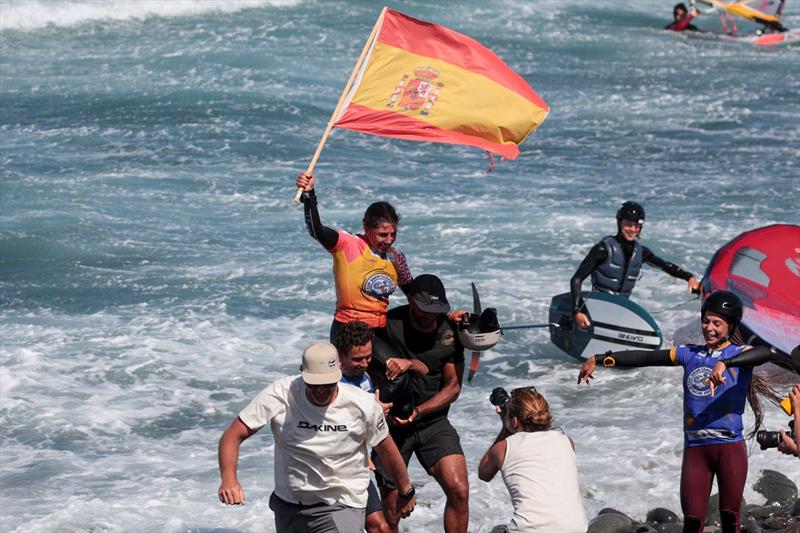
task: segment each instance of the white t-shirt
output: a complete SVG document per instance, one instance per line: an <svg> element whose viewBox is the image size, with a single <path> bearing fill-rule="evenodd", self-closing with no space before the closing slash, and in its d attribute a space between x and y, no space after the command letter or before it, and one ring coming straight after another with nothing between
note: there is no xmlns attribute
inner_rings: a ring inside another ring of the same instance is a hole
<svg viewBox="0 0 800 533"><path fill-rule="evenodd" d="M331 405L320 407L313 405L305 396L305 385L301 376L288 376L263 389L253 401L239 413L239 418L249 429L258 430L269 421L275 442L275 461L274 470L276 495L287 502L301 504L338 503L357 508L366 508L370 472L368 468L368 449L375 446L388 436L388 429L381 409L372 395L352 385L339 382L338 395Z"/></svg>
<svg viewBox="0 0 800 533"><path fill-rule="evenodd" d="M512 500L514 515L508 527L509 533L524 532L586 533L588 527L586 515L579 489L575 454L566 436L556 430L535 432L519 432L506 438L506 453L501 470L502 476Z"/></svg>

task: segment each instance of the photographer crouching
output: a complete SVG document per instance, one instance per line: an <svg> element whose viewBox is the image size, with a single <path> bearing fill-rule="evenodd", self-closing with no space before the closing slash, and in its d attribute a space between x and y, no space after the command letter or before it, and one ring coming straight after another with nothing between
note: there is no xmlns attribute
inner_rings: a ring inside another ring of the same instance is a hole
<svg viewBox="0 0 800 533"><path fill-rule="evenodd" d="M494 443L481 459L478 471L479 479L488 482L500 471L513 503L514 514L506 529L508 533L542 531L540 532L585 533L588 525L579 489L576 461L573 441L560 431L551 429L552 419L547 400L532 387L515 388L510 395L502 387L492 390L490 399L501 419L502 427Z"/></svg>
<svg viewBox="0 0 800 533"><path fill-rule="evenodd" d="M789 426L791 432L787 433L782 428L779 433L780 441L777 449L785 454L800 457L800 382L793 387L788 396L793 413L793 419Z"/></svg>

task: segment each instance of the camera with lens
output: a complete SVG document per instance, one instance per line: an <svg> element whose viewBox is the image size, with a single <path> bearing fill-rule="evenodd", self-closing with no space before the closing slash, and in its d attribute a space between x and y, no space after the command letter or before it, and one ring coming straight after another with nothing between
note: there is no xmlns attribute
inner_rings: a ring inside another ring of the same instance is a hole
<svg viewBox="0 0 800 533"><path fill-rule="evenodd" d="M760 446L761 450L764 450L770 448L777 448L781 442L781 436L779 431L771 431L761 430L756 433L756 439ZM794 420L791 420L788 425L789 429L786 433L792 440L796 439L795 435Z"/></svg>
<svg viewBox="0 0 800 533"><path fill-rule="evenodd" d="M489 400L493 406L499 407L502 413L505 413L506 407L511 398L508 392L502 387L497 387L492 390L490 395Z"/></svg>

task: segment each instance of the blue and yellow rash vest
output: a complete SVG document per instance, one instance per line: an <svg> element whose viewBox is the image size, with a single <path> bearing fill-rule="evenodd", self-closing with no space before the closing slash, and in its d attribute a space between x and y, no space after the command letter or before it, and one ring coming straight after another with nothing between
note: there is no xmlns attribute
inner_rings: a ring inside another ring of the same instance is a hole
<svg viewBox="0 0 800 533"><path fill-rule="evenodd" d="M752 379L752 367L730 368L725 371L727 382L717 387L712 398L709 380L713 368L718 361L730 359L750 346L737 346L727 343L717 349L710 352L705 346L691 345L681 345L670 349L670 357L675 365L684 367L683 385L684 393L684 428L685 446L689 447L729 443L743 440L743 424L742 417L748 392Z"/></svg>

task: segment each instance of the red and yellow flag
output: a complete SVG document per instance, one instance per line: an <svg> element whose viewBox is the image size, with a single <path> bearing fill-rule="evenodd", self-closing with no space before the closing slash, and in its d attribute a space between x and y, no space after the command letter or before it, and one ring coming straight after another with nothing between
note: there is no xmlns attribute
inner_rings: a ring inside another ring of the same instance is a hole
<svg viewBox="0 0 800 533"><path fill-rule="evenodd" d="M524 80L491 51L470 37L441 26L415 19L393 10L386 9L352 85L335 119L334 126L370 134L409 140L471 145L514 160L519 153L518 145L543 122L550 108Z"/></svg>

